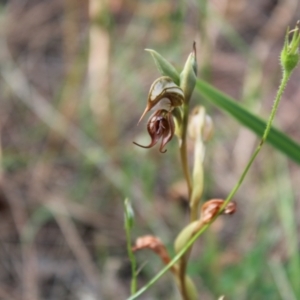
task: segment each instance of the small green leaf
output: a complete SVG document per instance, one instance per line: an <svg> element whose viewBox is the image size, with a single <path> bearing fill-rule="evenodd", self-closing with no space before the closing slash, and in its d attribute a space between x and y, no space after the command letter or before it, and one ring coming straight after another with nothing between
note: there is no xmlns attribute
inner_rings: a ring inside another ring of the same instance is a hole
<svg viewBox="0 0 300 300"><path fill-rule="evenodd" d="M163 76L167 76L171 78L178 86L180 82L180 80L179 75L177 71L167 60L154 50L150 49L146 49L144 50L150 52L159 71Z"/></svg>

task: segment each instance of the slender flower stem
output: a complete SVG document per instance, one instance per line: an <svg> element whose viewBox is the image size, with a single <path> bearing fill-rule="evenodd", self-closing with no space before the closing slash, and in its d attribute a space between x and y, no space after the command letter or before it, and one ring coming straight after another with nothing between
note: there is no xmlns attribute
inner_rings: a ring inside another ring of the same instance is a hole
<svg viewBox="0 0 300 300"><path fill-rule="evenodd" d="M186 141L188 120L189 106L187 103L185 103L183 109L182 135L181 137L180 152L182 166L188 189L188 199L189 201L192 193L192 182L191 178L188 164L187 147ZM189 300L187 294L185 281L188 255L190 254L186 253L181 259L179 266L179 278L178 278L181 286L181 290L182 296L184 300Z"/></svg>
<svg viewBox="0 0 300 300"><path fill-rule="evenodd" d="M184 104L183 111L182 129L182 133L180 147L180 153L182 166L185 178L187 183L188 189L188 198L190 199L191 194L192 190L192 183L188 164L187 149L186 138L187 134L188 114L189 108L188 104Z"/></svg>
<svg viewBox="0 0 300 300"><path fill-rule="evenodd" d="M235 194L241 185L251 166L253 162L257 156L266 140L269 133L276 113L283 93L287 84L288 81L291 75L291 72L285 72L284 70L283 74L282 79L275 98L271 113L268 120L267 125L262 138L259 144L252 155L243 172L237 183L231 191L224 202L220 211L228 204Z"/></svg>
<svg viewBox="0 0 300 300"><path fill-rule="evenodd" d="M261 145L264 143L270 131L273 121L279 105L281 98L286 86L289 79L291 75L291 72L284 72L283 75L282 80L277 93L273 106L264 134L262 140Z"/></svg>
<svg viewBox="0 0 300 300"><path fill-rule="evenodd" d="M184 300L189 300L187 293L186 287L185 276L186 278L186 273L187 263L189 252L187 252L181 259L179 263L179 277L181 288L181 292L183 299Z"/></svg>
<svg viewBox="0 0 300 300"><path fill-rule="evenodd" d="M132 249L131 240L131 229L130 222L128 214L128 213L125 209L125 229L126 235L127 249L128 255L131 265L132 280L131 281L131 293L132 295L136 293L137 289L137 278L136 265L137 265L135 257ZM127 200L128 199L124 200L127 201Z"/></svg>

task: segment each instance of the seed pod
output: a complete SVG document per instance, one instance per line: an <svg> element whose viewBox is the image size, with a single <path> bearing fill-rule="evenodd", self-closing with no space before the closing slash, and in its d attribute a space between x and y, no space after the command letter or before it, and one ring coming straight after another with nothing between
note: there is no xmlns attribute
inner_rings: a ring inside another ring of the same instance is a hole
<svg viewBox="0 0 300 300"><path fill-rule="evenodd" d="M169 112L173 110L174 107L181 106L184 101L184 94L181 88L175 84L171 78L166 76L163 76L154 81L151 87L148 95L147 106L138 123L140 122L147 112L154 108L157 110L165 110Z"/></svg>

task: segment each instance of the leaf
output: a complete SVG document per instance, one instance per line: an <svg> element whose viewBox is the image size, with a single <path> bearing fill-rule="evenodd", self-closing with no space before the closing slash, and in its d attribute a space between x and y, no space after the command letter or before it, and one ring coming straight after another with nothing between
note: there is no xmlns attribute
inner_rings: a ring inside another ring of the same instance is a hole
<svg viewBox="0 0 300 300"><path fill-rule="evenodd" d="M171 65L167 60L154 50L150 49L145 49L145 51L149 51L152 56L159 71L163 76L167 76L171 78L178 86L180 82L180 80L179 75L177 71L174 66Z"/></svg>
<svg viewBox="0 0 300 300"><path fill-rule="evenodd" d="M260 117L256 116L243 107L232 98L224 94L207 83L201 80L197 79L196 90L207 100L211 102L220 108L224 110L246 127L255 132L258 136L262 137L263 134L266 127L266 122L262 119ZM288 157L293 160L300 165L300 145L289 137L279 130L272 127L266 141L283 153Z"/></svg>

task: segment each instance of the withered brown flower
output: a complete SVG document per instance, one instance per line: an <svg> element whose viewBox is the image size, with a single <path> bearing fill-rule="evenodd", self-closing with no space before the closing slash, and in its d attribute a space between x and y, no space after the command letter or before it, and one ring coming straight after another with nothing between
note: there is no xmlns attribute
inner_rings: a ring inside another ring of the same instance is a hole
<svg viewBox="0 0 300 300"><path fill-rule="evenodd" d="M151 138L151 142L148 146L144 146L139 144L135 142L133 142L134 144L143 148L149 148L153 147L161 138L161 144L159 149L161 153L164 153L168 150L163 150L164 146L171 140L174 134L175 130L175 125L171 112L161 109L163 110L158 110L153 114L150 117L147 124L147 129L149 134Z"/></svg>
<svg viewBox="0 0 300 300"><path fill-rule="evenodd" d="M143 249L149 249L156 253L161 259L164 263L166 266L171 260L171 259L167 250L165 246L158 237L150 235L146 235L146 236L139 237L136 241L135 246L131 249L134 251L142 250ZM174 274L177 270L177 267L172 265L171 270Z"/></svg>
<svg viewBox="0 0 300 300"><path fill-rule="evenodd" d="M203 204L201 210L201 214L199 219L192 222L185 227L178 235L175 241L174 246L176 253L182 250L193 236L198 232L207 224L213 221L215 217L219 214L233 214L236 210L236 204L233 202L229 202L224 208L223 205L225 201L222 199L211 199Z"/></svg>
<svg viewBox="0 0 300 300"><path fill-rule="evenodd" d="M219 212L224 203L224 199L211 199L203 204L201 210L201 220L202 220L204 224L206 224L212 221ZM221 213L226 214L233 214L236 210L236 206L235 202L229 202L223 209Z"/></svg>

